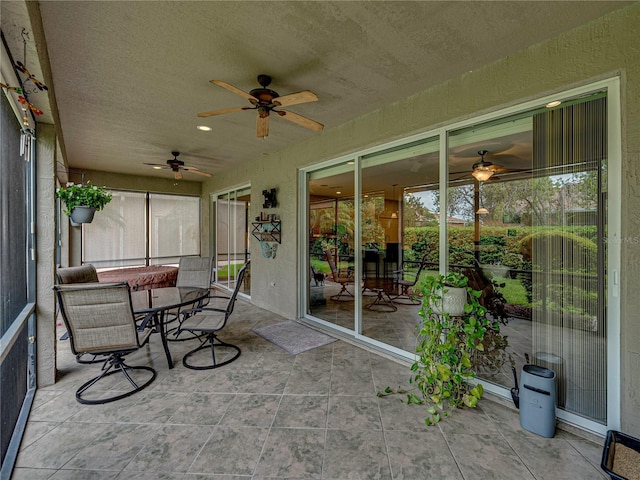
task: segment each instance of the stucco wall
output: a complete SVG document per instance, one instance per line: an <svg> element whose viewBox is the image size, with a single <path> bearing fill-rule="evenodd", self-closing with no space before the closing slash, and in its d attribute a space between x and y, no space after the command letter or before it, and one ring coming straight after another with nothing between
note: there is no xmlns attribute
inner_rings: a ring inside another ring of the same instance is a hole
<svg viewBox="0 0 640 480"><path fill-rule="evenodd" d="M36 272L37 284L36 288L37 342L37 379L39 387L50 385L55 382L56 341L55 298L51 287L54 283L55 267L55 252L56 216L53 202L37 202L36 209L36 225L37 241ZM56 139L53 125L39 124L36 146L36 199L54 198L55 189Z"/></svg>
<svg viewBox="0 0 640 480"><path fill-rule="evenodd" d="M640 311L640 296L634 294L634 288L640 281L640 269L634 267L640 263L640 123L640 4L634 4L584 26L450 81L341 126L327 126L326 130L307 141L266 157L255 159L249 169L219 176L203 185L203 195L238 184L238 178L252 182L252 216L257 216L262 204L261 190L274 187L278 188L279 206L274 212L283 216L282 242L275 259L262 259L257 241L252 239L252 302L289 318L296 318L299 287L297 283L298 262L297 223L298 215L296 173L297 168L438 126L609 77L617 76L621 79L622 133L622 246L621 300L621 386L622 429L640 437L640 375L640 321L634 312Z"/></svg>

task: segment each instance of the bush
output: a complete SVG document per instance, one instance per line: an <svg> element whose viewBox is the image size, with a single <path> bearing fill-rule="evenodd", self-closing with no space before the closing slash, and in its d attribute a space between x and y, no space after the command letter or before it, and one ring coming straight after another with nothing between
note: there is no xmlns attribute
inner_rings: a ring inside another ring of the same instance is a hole
<svg viewBox="0 0 640 480"><path fill-rule="evenodd" d="M548 270L545 266L550 265L554 271L570 271L574 273L590 273L596 271L597 253L597 246L593 241L573 233L560 230L546 230L533 233L523 238L520 242L520 251L525 260L532 262L534 269Z"/></svg>

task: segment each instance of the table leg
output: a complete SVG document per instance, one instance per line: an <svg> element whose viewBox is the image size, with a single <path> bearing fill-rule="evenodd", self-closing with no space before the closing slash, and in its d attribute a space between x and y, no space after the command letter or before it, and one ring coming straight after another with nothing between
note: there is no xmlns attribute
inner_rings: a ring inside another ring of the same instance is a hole
<svg viewBox="0 0 640 480"><path fill-rule="evenodd" d="M156 327L157 327L160 333L162 343L165 353L167 360L169 370L175 367L174 366L171 355L168 345L167 337L167 333L165 327L165 321L166 311L161 311L163 312L158 312L155 316Z"/></svg>

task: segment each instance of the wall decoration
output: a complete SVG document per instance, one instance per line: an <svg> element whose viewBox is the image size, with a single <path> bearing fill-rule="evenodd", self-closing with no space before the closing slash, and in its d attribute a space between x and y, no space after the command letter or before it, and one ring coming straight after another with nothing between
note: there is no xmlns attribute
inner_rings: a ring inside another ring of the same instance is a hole
<svg viewBox="0 0 640 480"><path fill-rule="evenodd" d="M260 241L261 252L264 258L275 258L276 256L278 244L279 243L273 242Z"/></svg>
<svg viewBox="0 0 640 480"><path fill-rule="evenodd" d="M271 190L263 190L262 193L264 197L264 201L263 208L274 208L277 206L276 193L276 189L274 188L269 189Z"/></svg>

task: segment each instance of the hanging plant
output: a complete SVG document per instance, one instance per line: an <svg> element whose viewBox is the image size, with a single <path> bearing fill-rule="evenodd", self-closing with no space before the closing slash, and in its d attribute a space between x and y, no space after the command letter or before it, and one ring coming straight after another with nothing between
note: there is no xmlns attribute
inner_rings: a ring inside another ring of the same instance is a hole
<svg viewBox="0 0 640 480"><path fill-rule="evenodd" d="M57 198L60 198L65 204L64 213L70 217L74 207L85 207L92 208L98 211L102 210L106 204L110 202L112 198L112 194L106 191L105 187L98 187L87 182L86 185L70 183L65 187L58 189L56 193Z"/></svg>
<svg viewBox="0 0 640 480"><path fill-rule="evenodd" d="M428 405L426 424L431 425L438 423L443 417L448 417L454 408L474 408L483 394L482 385L471 383L476 376L473 360L476 355L484 350L483 340L487 331L491 329L499 330L499 324L488 319L486 308L479 304L480 292L467 286L468 279L463 275L455 273L434 277L428 276L422 289L423 297L420 312L421 322L418 326L415 351L416 359L411 367L412 375L409 389L387 387L383 392L378 392L378 397L394 394L407 394L407 404ZM463 314L455 316L443 309L449 289L464 288L467 294Z"/></svg>

